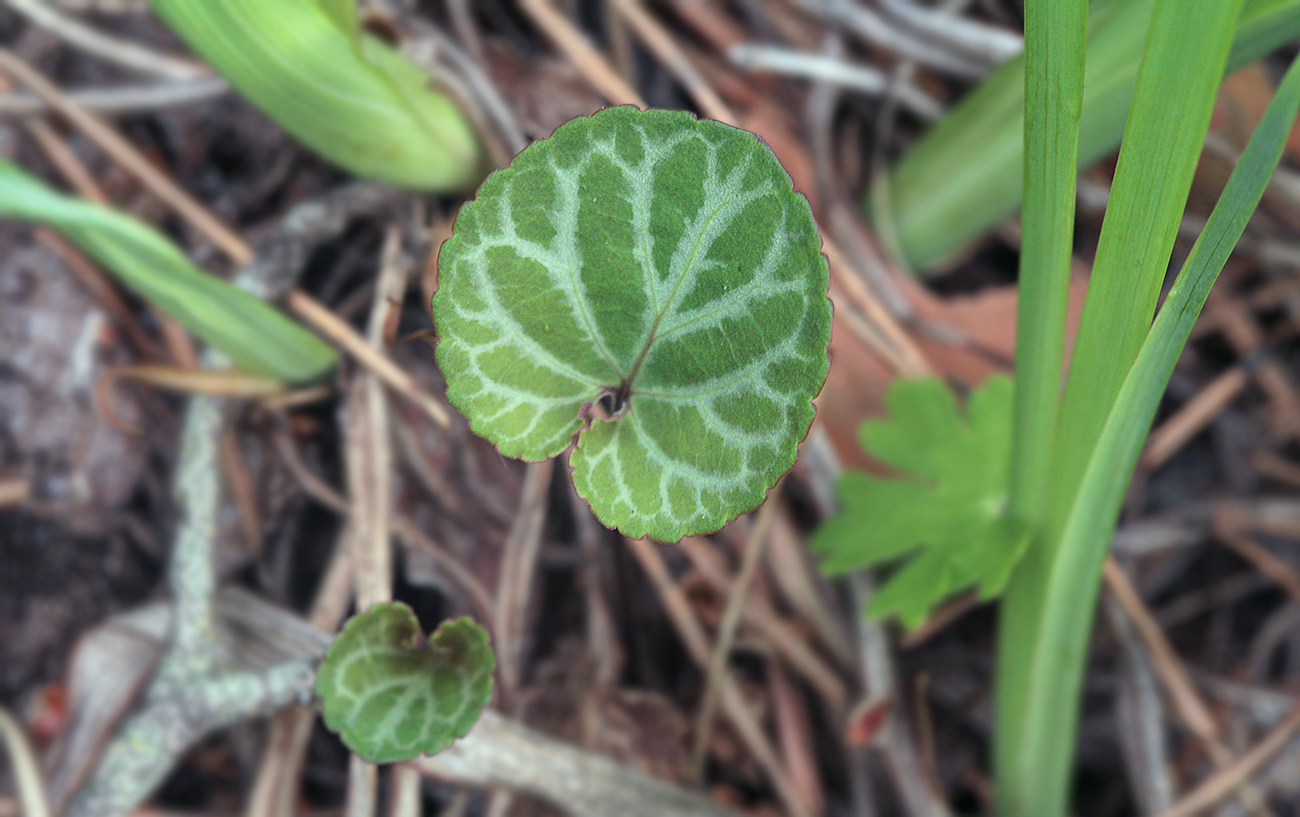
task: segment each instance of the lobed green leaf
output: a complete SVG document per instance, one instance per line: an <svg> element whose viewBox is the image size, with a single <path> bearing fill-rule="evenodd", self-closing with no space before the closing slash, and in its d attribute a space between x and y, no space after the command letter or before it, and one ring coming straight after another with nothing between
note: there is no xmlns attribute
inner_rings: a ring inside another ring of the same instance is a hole
<svg viewBox="0 0 1300 817"><path fill-rule="evenodd" d="M1000 594L1028 543L1028 530L1006 514L1012 409L1012 384L1005 376L993 376L972 394L963 418L948 388L939 379L896 380L885 397L891 419L864 423L861 434L863 449L904 474L888 480L849 470L835 487L844 511L828 520L814 535L810 547L822 556L822 570L834 575L911 555L870 602L866 614L879 617L895 611L910 629L922 624L933 605L974 584L984 599Z"/></svg>
<svg viewBox="0 0 1300 817"><path fill-rule="evenodd" d="M478 432L510 456L539 461L563 452L579 434L571 459L574 484L601 521L630 535L668 541L713 530L762 502L766 491L790 468L814 415L812 400L826 380L831 319L827 266L809 207L768 147L750 133L678 112L621 107L573 120L490 176L460 214L439 256L439 289L433 301L440 367L448 383L448 397Z"/></svg>
<svg viewBox="0 0 1300 817"><path fill-rule="evenodd" d="M443 622L426 641L412 610L402 603L382 603L350 619L328 650L317 677L316 690L322 700L324 721L354 753L373 763L395 762L442 751L470 730L490 698L495 661L485 629L466 617Z"/></svg>
<svg viewBox="0 0 1300 817"><path fill-rule="evenodd" d="M89 202L60 194L11 164L0 160L0 216L51 226L61 232L147 300L151 301L247 372L291 383L310 381L326 374L337 363L337 353L328 345L271 306L216 277L196 269L176 247L149 226L133 218Z"/></svg>

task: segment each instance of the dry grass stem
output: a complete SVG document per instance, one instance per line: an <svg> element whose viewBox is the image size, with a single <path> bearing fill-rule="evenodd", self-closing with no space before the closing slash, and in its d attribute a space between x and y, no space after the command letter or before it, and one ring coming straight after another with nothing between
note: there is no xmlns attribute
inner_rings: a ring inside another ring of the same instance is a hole
<svg viewBox="0 0 1300 817"><path fill-rule="evenodd" d="M1152 469L1159 467L1182 448L1188 441L1208 425L1243 391L1250 381L1250 376L1243 366L1234 366L1218 376L1175 413L1152 431L1140 461L1143 468Z"/></svg>
<svg viewBox="0 0 1300 817"><path fill-rule="evenodd" d="M252 262L253 252L247 243L210 211L194 199L166 175L158 170L113 128L75 104L65 94L7 49L0 48L0 70L25 86L73 124L162 201L175 211L241 268Z"/></svg>
<svg viewBox="0 0 1300 817"><path fill-rule="evenodd" d="M1103 577L1106 585L1130 619L1151 656L1155 670L1171 699L1175 710L1184 724L1198 738L1217 767L1224 768L1233 762L1233 756L1222 738L1218 724L1193 684L1189 674L1123 569L1113 557L1108 556L1103 566ZM1247 810L1261 816L1269 814L1263 796L1254 787L1242 787L1238 794Z"/></svg>
<svg viewBox="0 0 1300 817"><path fill-rule="evenodd" d="M48 122L41 119L31 119L24 123L26 129L41 150L64 179L78 194L92 202L103 206L109 203L103 191L77 156L55 132Z"/></svg>
<svg viewBox="0 0 1300 817"><path fill-rule="evenodd" d="M745 548L739 572L726 599L726 604L706 670L704 691L697 720L692 758L695 778L702 780L721 682L725 675L731 650L751 587L762 559L780 493L780 482L757 512L752 532Z"/></svg>
<svg viewBox="0 0 1300 817"><path fill-rule="evenodd" d="M778 514L773 520L769 544L765 552L765 577L771 580L773 589L791 609L793 619L806 624L816 633L817 639L841 667L847 669L855 665L855 655L852 641L835 605L830 583L817 572L815 561L807 549L803 533L796 529L788 514ZM774 607L776 601L768 600L768 607ZM816 434L817 425L811 433Z"/></svg>
<svg viewBox="0 0 1300 817"><path fill-rule="evenodd" d="M1300 489L1300 465L1268 451L1261 450L1254 453L1251 458L1251 464L1258 473L1294 488Z"/></svg>
<svg viewBox="0 0 1300 817"><path fill-rule="evenodd" d="M1280 724L1255 746L1230 765L1218 771L1170 809L1157 817L1192 817L1210 808L1244 786L1279 752L1285 748L1300 727L1300 708L1297 708Z"/></svg>
<svg viewBox="0 0 1300 817"><path fill-rule="evenodd" d="M244 812L244 817L279 817L293 813L298 801L298 787L308 743L316 717L315 708L299 706L277 715L272 721L253 788ZM353 595L354 575L352 556L345 532L335 543L329 565L317 589L308 618L311 625L324 633L334 632L345 616ZM339 497L339 509L346 509L346 502Z"/></svg>
<svg viewBox="0 0 1300 817"><path fill-rule="evenodd" d="M579 70L587 81L613 105L634 105L645 110L647 104L623 77L619 75L602 55L590 45L585 36L562 14L554 6L550 0L520 0L520 6L530 18L565 54Z"/></svg>
<svg viewBox="0 0 1300 817"><path fill-rule="evenodd" d="M639 0L614 0L613 7L629 25L634 33L683 86L695 102L704 116L734 126L738 125L739 121L735 114L702 74L698 71L676 40L645 8Z"/></svg>
<svg viewBox="0 0 1300 817"><path fill-rule="evenodd" d="M23 812L28 817L53 817L38 759L21 726L6 708L0 707L0 743L5 747L11 768L12 777L16 784L18 796Z"/></svg>
<svg viewBox="0 0 1300 817"><path fill-rule="evenodd" d="M262 519L255 494L253 483L240 450L237 434L232 428L221 435L219 453L220 465L228 489L239 512L246 553L253 557L259 553L261 546Z"/></svg>
<svg viewBox="0 0 1300 817"><path fill-rule="evenodd" d="M400 764L391 770L388 817L420 817L423 812L421 798L421 778L417 769L409 764Z"/></svg>
<svg viewBox="0 0 1300 817"><path fill-rule="evenodd" d="M65 91L69 100L87 112L110 117L143 114L158 110L202 102L227 94L231 91L230 85L221 77L207 77L201 79L172 81L159 84L119 86L107 89L92 88ZM27 93L0 93L0 116L32 117L51 111L51 106L37 96Z"/></svg>
<svg viewBox="0 0 1300 817"><path fill-rule="evenodd" d="M377 811L378 770L376 765L366 762L353 753L349 758L347 785L347 797L343 810L343 817L376 817Z"/></svg>
<svg viewBox="0 0 1300 817"><path fill-rule="evenodd" d="M302 291L294 290L287 295L287 303L292 311L362 364L399 395L407 399L430 416L439 425L445 427L450 424L449 414L436 398L421 389L412 377L381 351L369 345L360 334L326 307Z"/></svg>
<svg viewBox="0 0 1300 817"><path fill-rule="evenodd" d="M900 637L899 645L901 649L913 649L925 643L968 613L978 608L982 603L977 593L970 591L943 603L926 621L921 627L908 631Z"/></svg>
<svg viewBox="0 0 1300 817"><path fill-rule="evenodd" d="M172 80L190 80L210 77L211 71L203 66L180 58L162 54L140 45L115 39L81 22L76 18L59 12L54 4L40 0L3 0L6 4L49 32L87 53L136 72Z"/></svg>
<svg viewBox="0 0 1300 817"><path fill-rule="evenodd" d="M816 760L815 741L811 731L811 722L806 699L799 695L788 674L779 664L773 663L769 669L769 689L772 699L779 748L794 787L813 814L824 814L825 797Z"/></svg>
<svg viewBox="0 0 1300 817"><path fill-rule="evenodd" d="M1231 549L1270 579L1282 587L1296 600L1300 602L1300 576L1285 561L1274 555L1245 534L1231 529L1216 529L1215 538Z"/></svg>
<svg viewBox="0 0 1300 817"><path fill-rule="evenodd" d="M475 604L479 614L489 625L493 618L494 608L491 594L465 566L405 517L398 515L391 520L393 532L410 546L424 550L439 567L447 572L448 577L464 591ZM309 469L298 454L296 448L285 432L279 432L274 435L274 442L281 460L293 475L308 496L335 512L345 516L348 512L349 504L346 498Z"/></svg>
<svg viewBox="0 0 1300 817"><path fill-rule="evenodd" d="M1169 643L1159 625L1151 615L1124 571L1114 559L1108 557L1103 567L1105 584L1129 617L1152 656L1156 669L1185 725L1207 745L1219 742L1219 726L1195 689L1186 670Z"/></svg>
<svg viewBox="0 0 1300 817"><path fill-rule="evenodd" d="M847 708L848 694L835 669L810 647L807 638L790 623L778 616L769 604L756 595L751 594L746 597L742 612L745 623L767 642L776 655L813 687L833 711L842 712ZM736 593L733 581L726 573L717 554L708 540L697 537L687 537L678 544L697 572L724 598L733 599Z"/></svg>
<svg viewBox="0 0 1300 817"><path fill-rule="evenodd" d="M268 397L286 394L286 388L282 382L249 374L237 369L191 369L159 364L133 364L114 368L106 372L99 381L98 388L101 392L109 393L119 380L130 380L157 388L184 394L223 397Z"/></svg>
<svg viewBox="0 0 1300 817"><path fill-rule="evenodd" d="M870 339L860 334L867 346L876 351L901 376L917 377L932 373L933 369L924 354L894 318L890 312L868 288L859 275L847 264L846 257L835 242L823 235L823 249L829 260L833 287L842 290L849 303L859 311L874 334Z"/></svg>
<svg viewBox="0 0 1300 817"><path fill-rule="evenodd" d="M725 673L719 682L720 706L748 750L763 768L788 812L796 817L812 817L791 783L770 742L757 722L729 673ZM681 589L673 580L655 545L647 540L624 540L651 581L674 627L695 663L703 669L708 666L712 650L704 630Z"/></svg>
<svg viewBox="0 0 1300 817"><path fill-rule="evenodd" d="M498 666L503 687L511 693L518 689L527 638L527 616L547 512L547 497L555 460L528 464L518 512L505 541L502 556L502 569L496 596L495 630Z"/></svg>

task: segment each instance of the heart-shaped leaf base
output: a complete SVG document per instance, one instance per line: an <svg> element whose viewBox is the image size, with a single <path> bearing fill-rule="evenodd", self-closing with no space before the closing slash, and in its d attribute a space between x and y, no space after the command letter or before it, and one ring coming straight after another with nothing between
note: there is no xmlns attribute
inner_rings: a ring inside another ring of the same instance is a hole
<svg viewBox="0 0 1300 817"><path fill-rule="evenodd" d="M443 622L426 641L412 610L402 603L389 603L376 606L352 618L330 646L317 676L316 691L323 701L323 720L356 754L374 763L396 762L441 751L470 730L490 697L495 661L485 629L466 617Z"/></svg>

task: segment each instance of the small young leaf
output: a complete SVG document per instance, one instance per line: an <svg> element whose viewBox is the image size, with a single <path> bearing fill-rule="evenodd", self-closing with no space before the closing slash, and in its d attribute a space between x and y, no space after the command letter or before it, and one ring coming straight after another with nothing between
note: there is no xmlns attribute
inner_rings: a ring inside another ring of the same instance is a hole
<svg viewBox="0 0 1300 817"><path fill-rule="evenodd" d="M440 287L433 301L440 367L447 381L449 400L504 454L535 461L558 455L580 434L571 461L575 486L602 522L630 536L675 541L686 535L709 532L762 502L766 491L790 468L813 417L812 399L825 381L831 318L827 266L809 207L768 147L750 133L678 112L619 107L571 121L518 155L509 167L491 175L461 212L439 258Z"/></svg>
<svg viewBox="0 0 1300 817"><path fill-rule="evenodd" d="M993 376L972 394L963 419L947 386L933 378L896 381L885 397L892 419L865 423L860 434L864 450L907 475L896 479L883 479L852 471L843 475L835 489L845 509L818 530L810 546L823 555L822 570L833 575L914 553L905 567L901 567L869 604L867 613L875 617L895 611L909 628L921 625L933 605L967 586L976 585L983 599L1000 594L1028 542L1028 531L1005 514L1012 421L1012 385L1008 377Z"/></svg>
<svg viewBox="0 0 1300 817"><path fill-rule="evenodd" d="M330 646L317 676L316 691L323 701L323 720L356 754L373 763L395 762L442 751L470 730L491 695L494 660L486 631L467 617L443 622L428 640L423 637L413 611L402 603L389 603L376 606L352 618Z"/></svg>

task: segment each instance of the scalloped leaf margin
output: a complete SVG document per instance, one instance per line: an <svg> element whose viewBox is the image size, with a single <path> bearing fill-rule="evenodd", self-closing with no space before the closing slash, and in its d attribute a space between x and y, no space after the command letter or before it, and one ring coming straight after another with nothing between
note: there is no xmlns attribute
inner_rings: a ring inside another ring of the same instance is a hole
<svg viewBox="0 0 1300 817"><path fill-rule="evenodd" d="M353 752L373 763L407 761L421 754L437 754L468 733L491 696L495 660L486 630L467 617L445 621L425 640L413 611L402 603L384 603L351 618L329 648L317 676L316 690L323 703L323 720Z"/></svg>
<svg viewBox="0 0 1300 817"><path fill-rule="evenodd" d="M433 299L439 362L452 404L505 455L536 461L559 455L579 436L570 460L575 487L603 523L628 535L669 542L713 530L762 503L768 489L791 467L814 416L812 401L827 378L831 315L828 268L809 206L769 148L753 134L682 112L616 107L570 121L491 175L461 212L439 255L439 288Z"/></svg>

